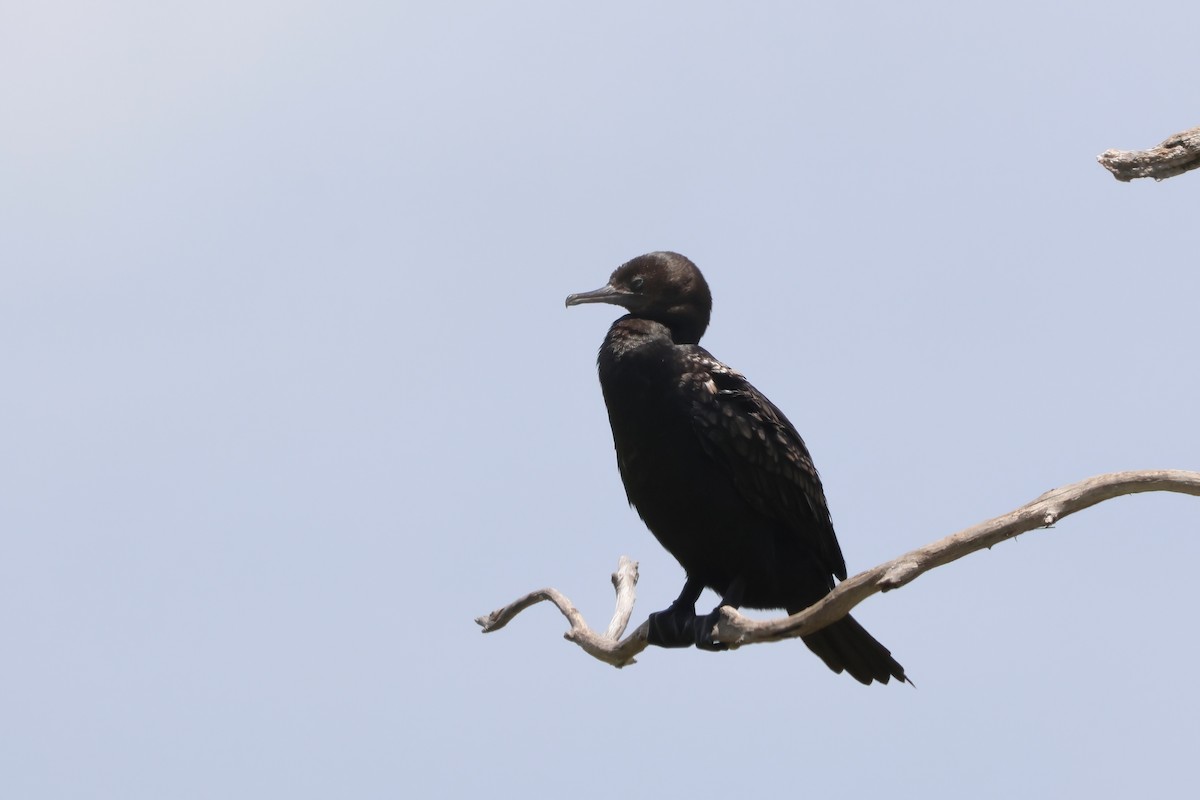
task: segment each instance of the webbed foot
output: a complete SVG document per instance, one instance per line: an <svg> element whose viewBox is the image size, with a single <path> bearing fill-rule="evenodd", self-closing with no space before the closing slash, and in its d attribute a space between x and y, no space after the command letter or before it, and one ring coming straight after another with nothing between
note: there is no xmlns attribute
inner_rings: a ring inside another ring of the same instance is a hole
<svg viewBox="0 0 1200 800"><path fill-rule="evenodd" d="M647 640L649 644L664 647L689 647L697 642L696 626L697 620L694 607L672 604L668 609L650 614Z"/></svg>
<svg viewBox="0 0 1200 800"><path fill-rule="evenodd" d="M720 605L710 613L702 617L694 617L694 643L698 649L713 651L722 651L730 649L728 645L714 639L713 634L714 629L720 620Z"/></svg>

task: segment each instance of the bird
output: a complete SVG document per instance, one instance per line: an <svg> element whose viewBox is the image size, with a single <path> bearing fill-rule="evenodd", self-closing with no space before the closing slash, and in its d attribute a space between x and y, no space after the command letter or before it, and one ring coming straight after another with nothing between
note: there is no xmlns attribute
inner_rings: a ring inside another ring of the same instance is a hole
<svg viewBox="0 0 1200 800"><path fill-rule="evenodd" d="M726 650L712 635L722 606L785 610L791 615L822 599L847 573L820 478L804 440L783 412L741 374L716 359L698 343L711 322L712 295L705 279L693 261L675 252L661 251L638 256L618 267L601 289L568 295L565 306L599 303L615 304L629 312L612 323L598 352L597 368L613 436L618 466L629 502L661 545L680 563L686 575L683 589L668 609L650 615L647 640L657 646ZM861 683L909 681L901 664L851 616L801 638L835 673L847 672ZM710 615L698 616L694 607L705 587L722 597Z"/></svg>

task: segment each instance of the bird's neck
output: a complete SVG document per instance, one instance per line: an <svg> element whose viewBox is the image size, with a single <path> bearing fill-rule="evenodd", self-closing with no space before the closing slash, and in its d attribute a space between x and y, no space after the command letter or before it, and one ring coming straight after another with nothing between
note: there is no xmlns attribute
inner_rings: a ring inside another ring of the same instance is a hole
<svg viewBox="0 0 1200 800"><path fill-rule="evenodd" d="M658 359L676 345L671 330L665 325L656 321L628 314L614 322L608 331L600 351L600 358L615 363L620 363L632 360L638 362L648 359Z"/></svg>
<svg viewBox="0 0 1200 800"><path fill-rule="evenodd" d="M599 377L610 408L615 403L628 405L631 415L636 416L664 402L669 402L674 395L680 379L686 354L693 347L674 343L669 328L658 322L628 315L612 325L598 354Z"/></svg>

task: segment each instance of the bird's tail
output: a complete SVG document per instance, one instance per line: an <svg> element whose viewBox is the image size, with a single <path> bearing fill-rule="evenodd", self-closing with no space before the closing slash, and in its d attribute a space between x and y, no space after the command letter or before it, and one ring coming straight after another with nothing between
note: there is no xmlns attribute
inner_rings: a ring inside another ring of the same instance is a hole
<svg viewBox="0 0 1200 800"><path fill-rule="evenodd" d="M869 685L873 680L886 684L892 678L911 683L905 675L903 667L891 656L890 651L873 637L851 615L846 617L812 634L802 637L804 642L830 669L839 674L846 671L859 682Z"/></svg>

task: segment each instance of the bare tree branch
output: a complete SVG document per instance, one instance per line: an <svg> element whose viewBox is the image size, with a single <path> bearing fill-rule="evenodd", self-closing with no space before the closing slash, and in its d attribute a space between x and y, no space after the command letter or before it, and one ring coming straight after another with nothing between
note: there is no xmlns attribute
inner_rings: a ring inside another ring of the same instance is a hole
<svg viewBox="0 0 1200 800"><path fill-rule="evenodd" d="M1134 179L1150 177L1160 181L1200 167L1200 126L1170 137L1154 148L1138 151L1107 150L1096 158L1118 181L1128 182Z"/></svg>
<svg viewBox="0 0 1200 800"><path fill-rule="evenodd" d="M543 601L551 601L569 621L571 628L563 637L580 645L584 650L598 659L619 667L635 663L633 656L645 648L644 624L630 639L642 634L642 645L632 652L618 651L620 638L628 624L636 598L635 588L638 578L638 564L625 556L620 556L618 570L611 575L617 599L614 615L605 634L598 634L588 626L582 615L565 595L553 588L546 588L532 592L505 606L475 620L486 633L502 628L524 609ZM614 656L614 652L622 652L620 656Z"/></svg>
<svg viewBox="0 0 1200 800"><path fill-rule="evenodd" d="M786 618L755 622L726 606L721 611L721 619L715 629L716 638L734 648L748 644L776 641L810 634L842 618L867 597L904 586L926 572L1026 532L1051 525L1069 515L1114 497L1142 492L1165 491L1200 496L1200 472L1176 470L1112 472L1052 490L1012 512L980 523L849 578L813 606ZM565 636L597 659L621 668L634 662L634 657L647 647L647 621L623 640L618 640L631 614L638 566L623 556L613 580L618 596L617 611L606 635L595 634L567 598L554 589L541 589L476 620L485 633L499 629L528 606L547 599L554 603L572 624Z"/></svg>

